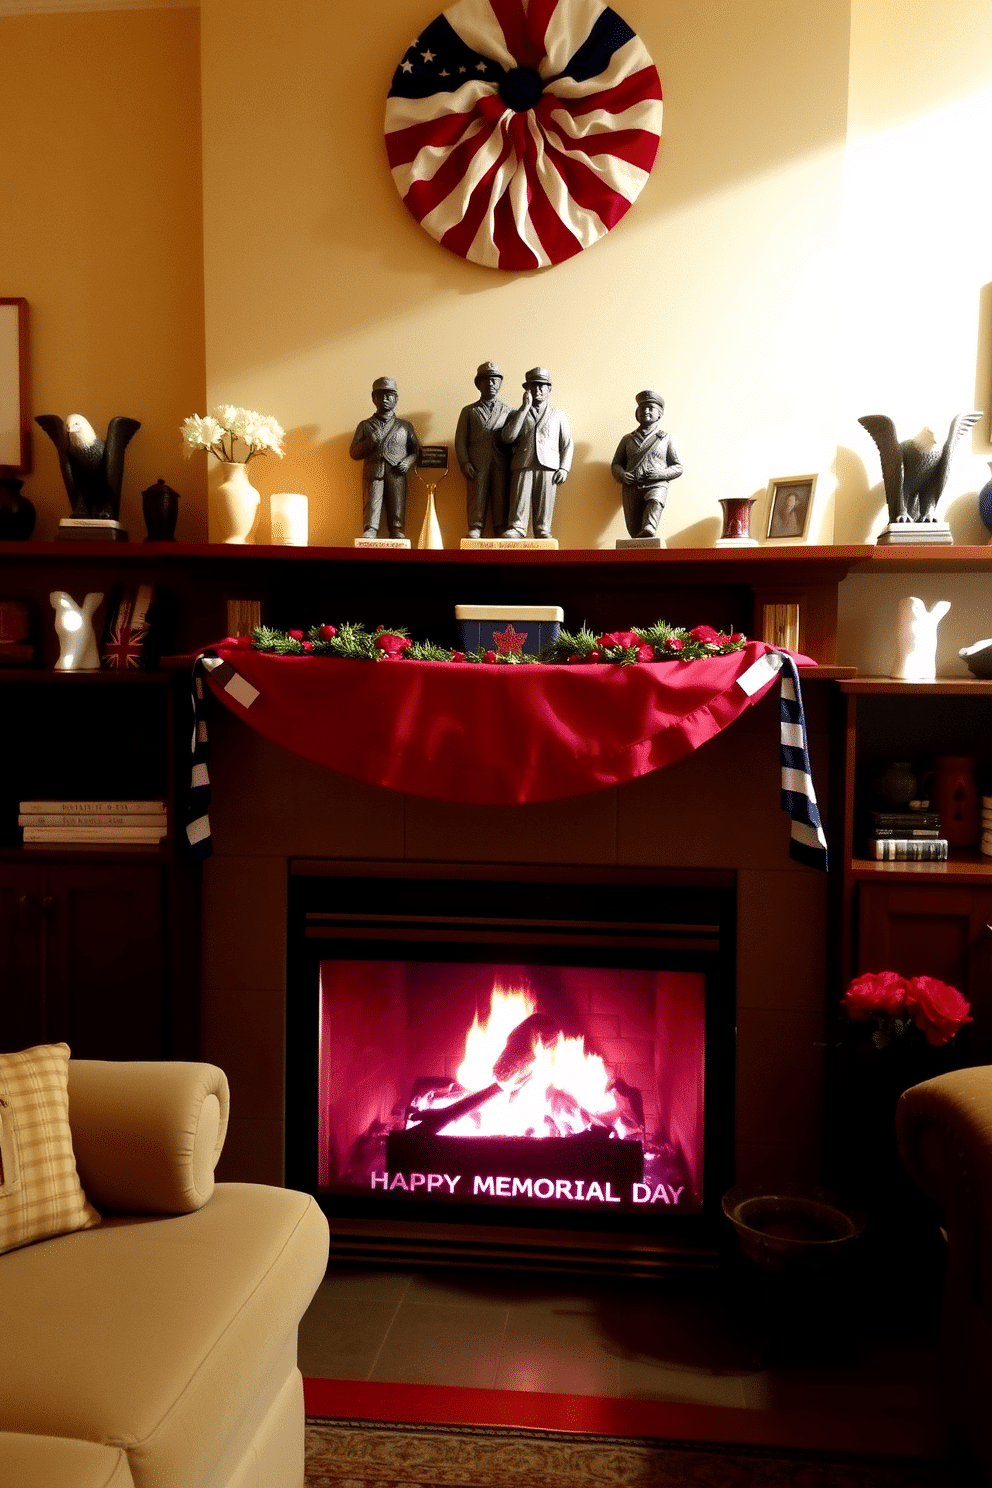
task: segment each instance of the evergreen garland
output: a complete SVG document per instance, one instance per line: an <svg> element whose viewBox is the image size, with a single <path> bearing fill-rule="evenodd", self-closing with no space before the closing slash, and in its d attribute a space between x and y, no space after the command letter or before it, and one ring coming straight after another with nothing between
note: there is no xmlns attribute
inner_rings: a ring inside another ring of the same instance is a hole
<svg viewBox="0 0 992 1488"><path fill-rule="evenodd" d="M307 632L296 630L283 631L265 626L256 627L249 638L239 638L241 644L262 652L283 656L321 656L370 661L387 659L420 660L477 664L578 664L599 662L626 665L647 661L676 660L685 662L741 651L748 639L740 632L719 632L706 624L689 629L659 620L650 626L597 634L584 625L576 632L560 631L558 639L535 656L528 654L498 654L490 650L461 651L444 648L430 641L413 641L404 627L368 629L360 623L312 626Z"/></svg>

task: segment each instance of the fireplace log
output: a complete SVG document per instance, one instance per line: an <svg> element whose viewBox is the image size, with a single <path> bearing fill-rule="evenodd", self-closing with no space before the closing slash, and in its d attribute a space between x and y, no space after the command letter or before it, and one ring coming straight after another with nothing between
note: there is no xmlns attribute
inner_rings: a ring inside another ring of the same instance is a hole
<svg viewBox="0 0 992 1488"><path fill-rule="evenodd" d="M422 1126L388 1134L386 1145L387 1171L459 1174L468 1180L469 1193L475 1176L501 1175L520 1178L580 1179L587 1183L609 1181L622 1192L643 1178L643 1148L639 1141L616 1139L599 1130L558 1137L464 1137L439 1135L425 1131Z"/></svg>

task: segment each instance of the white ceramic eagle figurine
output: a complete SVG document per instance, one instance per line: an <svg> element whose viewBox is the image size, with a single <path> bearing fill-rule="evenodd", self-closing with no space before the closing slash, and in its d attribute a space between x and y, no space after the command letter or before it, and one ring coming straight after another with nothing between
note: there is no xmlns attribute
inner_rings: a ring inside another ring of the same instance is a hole
<svg viewBox="0 0 992 1488"><path fill-rule="evenodd" d="M111 417L105 439L100 438L86 418L79 414L72 414L64 421L57 414L38 415L35 420L51 438L58 452L61 471L74 518L92 518L119 519L124 457L128 443L141 426L139 421L121 416Z"/></svg>
<svg viewBox="0 0 992 1488"><path fill-rule="evenodd" d="M952 453L962 435L973 427L982 416L981 411L958 414L952 419L947 437L942 447L938 447L936 437L928 427L914 438L899 442L892 419L882 415L861 416L859 422L871 436L879 451L890 523L937 522L936 507L946 483Z"/></svg>

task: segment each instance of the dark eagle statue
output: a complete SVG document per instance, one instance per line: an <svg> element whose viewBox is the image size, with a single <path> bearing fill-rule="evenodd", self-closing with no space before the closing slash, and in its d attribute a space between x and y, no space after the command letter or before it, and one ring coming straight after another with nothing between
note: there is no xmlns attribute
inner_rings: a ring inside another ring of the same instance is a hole
<svg viewBox="0 0 992 1488"><path fill-rule="evenodd" d="M130 440L141 426L139 421L121 416L111 417L105 439L101 439L83 415L73 414L64 421L57 415L38 415L35 420L52 440L58 453L61 472L74 518L98 518L119 520L125 450Z"/></svg>
<svg viewBox="0 0 992 1488"><path fill-rule="evenodd" d="M976 424L982 416L981 412L969 412L953 417L944 445L940 448L932 431L926 428L914 438L899 443L892 419L882 415L864 416L858 420L871 436L879 450L890 524L914 522L936 522L936 507L946 483L952 454L962 435Z"/></svg>

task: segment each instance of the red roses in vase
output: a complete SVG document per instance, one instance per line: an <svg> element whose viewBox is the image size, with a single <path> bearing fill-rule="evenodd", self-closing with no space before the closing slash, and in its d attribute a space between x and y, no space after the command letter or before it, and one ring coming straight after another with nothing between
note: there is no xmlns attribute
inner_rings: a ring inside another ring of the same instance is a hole
<svg viewBox="0 0 992 1488"><path fill-rule="evenodd" d="M876 1023L871 1041L879 1048L885 1047L915 1023L931 1046L940 1047L952 1040L961 1026L972 1021L969 1003L957 989L935 978L923 975L908 980L893 971L863 974L851 982L841 1002L852 1021Z"/></svg>

